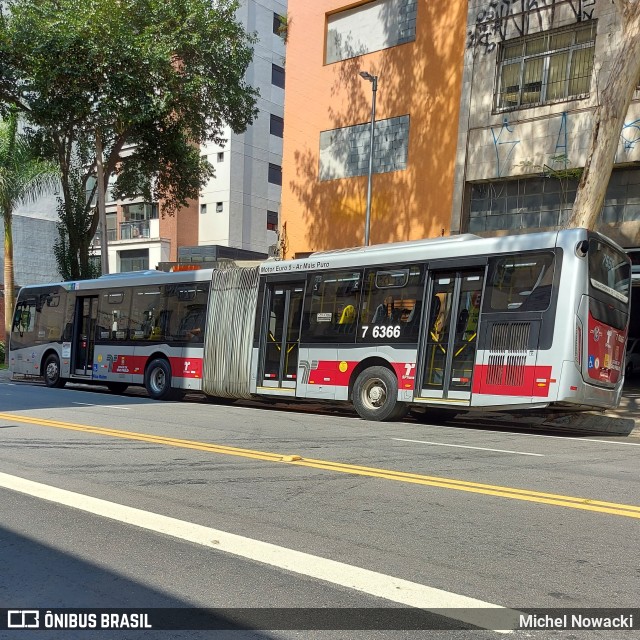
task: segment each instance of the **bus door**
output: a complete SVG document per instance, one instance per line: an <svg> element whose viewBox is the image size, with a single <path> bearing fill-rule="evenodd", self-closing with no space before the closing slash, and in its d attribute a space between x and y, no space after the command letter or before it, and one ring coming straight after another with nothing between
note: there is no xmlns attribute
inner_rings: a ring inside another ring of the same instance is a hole
<svg viewBox="0 0 640 640"><path fill-rule="evenodd" d="M98 296L79 296L76 300L73 349L72 353L73 361L72 372L77 375L83 375L88 376L92 375L95 340L95 335L97 320Z"/></svg>
<svg viewBox="0 0 640 640"><path fill-rule="evenodd" d="M273 391L289 393L296 390L299 351L300 329L304 291L304 282L290 284L273 283L267 285L263 335L262 340L262 355L259 380L261 388L259 392Z"/></svg>
<svg viewBox="0 0 640 640"><path fill-rule="evenodd" d="M428 289L430 296L425 322L421 364L421 370L418 374L421 379L420 398L443 402L468 404L471 396L472 380L477 346L478 326L482 293L486 270L482 267L462 270L439 270L430 272L430 281Z"/></svg>

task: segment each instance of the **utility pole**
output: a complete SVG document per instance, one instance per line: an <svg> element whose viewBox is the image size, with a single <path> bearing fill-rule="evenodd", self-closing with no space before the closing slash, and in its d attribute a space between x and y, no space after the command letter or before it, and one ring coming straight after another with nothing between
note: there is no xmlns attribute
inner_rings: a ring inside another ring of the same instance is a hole
<svg viewBox="0 0 640 640"><path fill-rule="evenodd" d="M371 212L372 190L373 159L374 149L375 129L376 107L376 97L378 76L373 75L367 72L360 72L360 76L372 83L372 99L371 114L370 137L368 172L366 212L365 223L364 246L369 246L370 242L370 228Z"/></svg>

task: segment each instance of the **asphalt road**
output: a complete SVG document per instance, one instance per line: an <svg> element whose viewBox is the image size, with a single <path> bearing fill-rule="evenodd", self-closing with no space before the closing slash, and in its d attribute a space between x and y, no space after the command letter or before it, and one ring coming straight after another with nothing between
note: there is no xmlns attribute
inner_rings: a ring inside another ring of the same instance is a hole
<svg viewBox="0 0 640 640"><path fill-rule="evenodd" d="M6 480L0 491L0 602L6 607L266 607L379 608L407 606L392 592L395 579L458 597L514 609L545 608L638 607L640 578L638 555L640 438L555 436L471 420L429 425L410 422L370 423L341 412L318 412L317 408L218 405L193 396L183 403L156 403L137 392L121 396L81 386L56 391L33 383L0 382L0 472ZM101 506L63 505L56 496L36 497L10 486L15 477L138 510L127 523ZM424 637L425 631L300 630L252 632L243 636L269 638ZM492 631L430 632L430 637L463 638L499 637ZM380 590L356 585L355 569L381 576ZM258 543L276 545L278 559L300 552L309 556L270 562ZM163 632L160 637L220 637L220 632ZM97 637L132 638L152 636L149 632L99 632ZM166 531L134 519L172 517ZM204 532L204 543L178 533L191 527ZM557 633L520 631L510 637L555 637ZM242 537L242 551L225 544L227 533ZM616 638L612 631L588 633L590 638ZM336 579L325 559L341 563ZM575 631L561 633L562 638L584 637ZM15 631L10 637L27 637L29 632ZM48 631L33 634L46 639ZM74 632L81 638L92 632Z"/></svg>

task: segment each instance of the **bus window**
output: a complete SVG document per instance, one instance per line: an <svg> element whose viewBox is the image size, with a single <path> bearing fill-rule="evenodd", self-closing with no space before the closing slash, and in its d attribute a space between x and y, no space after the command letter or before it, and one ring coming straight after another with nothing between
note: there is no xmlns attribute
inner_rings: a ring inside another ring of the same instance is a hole
<svg viewBox="0 0 640 640"><path fill-rule="evenodd" d="M26 334L33 334L35 330L36 312L36 307L35 300L25 300L17 304L13 322L13 332L19 334L21 338Z"/></svg>
<svg viewBox="0 0 640 640"><path fill-rule="evenodd" d="M425 270L423 265L412 265L395 268L369 269L365 272L365 281L363 290L360 328L358 336L358 342L379 342L380 340L398 342L416 342L418 339L422 309Z"/></svg>
<svg viewBox="0 0 640 640"><path fill-rule="evenodd" d="M206 318L206 311L209 289L209 283L187 283L176 285L169 285L165 286L166 298L166 306L160 323L167 339L171 341L185 341L203 344Z"/></svg>
<svg viewBox="0 0 640 640"><path fill-rule="evenodd" d="M487 285L487 292L488 310L497 311L545 311L549 306L551 298L555 259L554 254L549 252L541 252L498 257L490 259L490 273Z"/></svg>
<svg viewBox="0 0 640 640"><path fill-rule="evenodd" d="M627 303L629 299L629 292L631 281L631 268L626 254L619 252L605 243L592 237L589 242L588 258L590 283L592 287L606 293L622 302Z"/></svg>
<svg viewBox="0 0 640 640"><path fill-rule="evenodd" d="M38 303L36 308L37 314L36 326L37 338L38 343L43 343L62 340L62 336L66 315L66 310L67 292L61 289L55 289L39 295Z"/></svg>
<svg viewBox="0 0 640 640"><path fill-rule="evenodd" d="M164 338L164 326L162 322L162 313L164 306L164 296L159 286L144 286L136 288L133 292L130 325L130 335L132 340L160 340Z"/></svg>
<svg viewBox="0 0 640 640"><path fill-rule="evenodd" d="M98 342L103 341L124 341L128 339L129 335L129 326L131 299L131 289L109 291L101 293L99 302L96 327L96 333L95 338Z"/></svg>
<svg viewBox="0 0 640 640"><path fill-rule="evenodd" d="M352 271L342 271L340 272L326 272L309 276L307 284L307 293L303 317L302 342L353 342L355 337L357 322L357 311L360 301L361 273Z"/></svg>

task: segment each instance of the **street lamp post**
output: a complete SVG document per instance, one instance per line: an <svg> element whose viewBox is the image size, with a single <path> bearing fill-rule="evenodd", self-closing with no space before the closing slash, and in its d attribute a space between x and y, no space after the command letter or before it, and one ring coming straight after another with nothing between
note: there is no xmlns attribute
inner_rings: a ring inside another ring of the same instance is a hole
<svg viewBox="0 0 640 640"><path fill-rule="evenodd" d="M378 76L362 71L359 75L372 83L372 98L371 117L370 140L368 174L366 213L365 226L364 245L369 247L371 209L372 187L373 159L374 148L375 128L376 97Z"/></svg>

